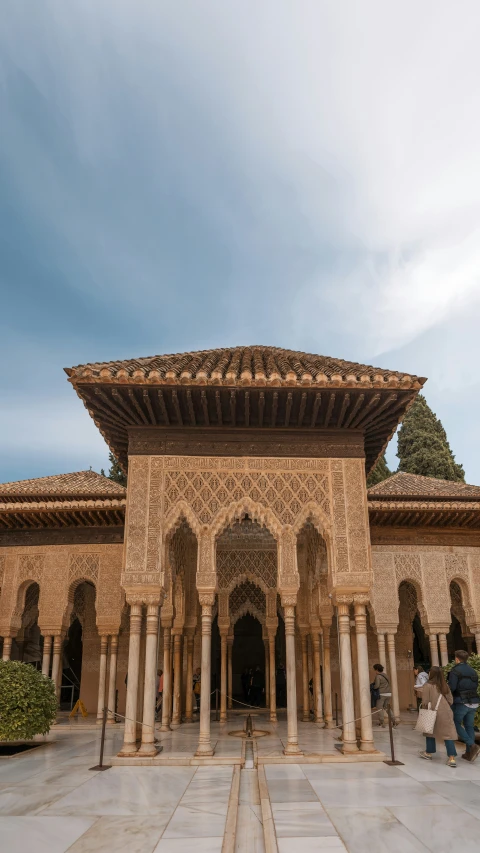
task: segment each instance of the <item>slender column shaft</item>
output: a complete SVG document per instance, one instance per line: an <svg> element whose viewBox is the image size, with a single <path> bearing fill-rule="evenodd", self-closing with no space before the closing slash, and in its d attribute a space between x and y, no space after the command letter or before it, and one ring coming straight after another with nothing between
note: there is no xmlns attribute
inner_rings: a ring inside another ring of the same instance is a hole
<svg viewBox="0 0 480 853"><path fill-rule="evenodd" d="M287 708L287 743L283 753L288 754L301 754L298 743L297 703L296 686L295 638L295 607L291 605L284 605L286 650Z"/></svg>
<svg viewBox="0 0 480 853"><path fill-rule="evenodd" d="M163 671L163 689L162 712L162 722L160 731L170 731L171 698L172 694L172 668L171 645L171 627L166 625L163 630L163 656L164 660Z"/></svg>
<svg viewBox="0 0 480 853"><path fill-rule="evenodd" d="M340 661L341 691L343 735L343 752L357 752L357 743L354 718L354 703L353 680L351 654L349 604L343 603L338 605L338 617L340 649L339 647Z"/></svg>
<svg viewBox="0 0 480 853"><path fill-rule="evenodd" d="M227 645L227 675L228 705L228 709L232 709L233 671L232 664L233 642L233 638L228 638Z"/></svg>
<svg viewBox="0 0 480 853"><path fill-rule="evenodd" d="M302 633L301 638L302 660L302 688L303 708L302 721L307 723L310 719L309 696L308 661L308 636Z"/></svg>
<svg viewBox="0 0 480 853"><path fill-rule="evenodd" d="M174 661L173 684L173 706L172 719L171 723L172 727L178 727L181 723L181 690L182 668L181 664L182 660L182 634L174 634Z"/></svg>
<svg viewBox="0 0 480 853"><path fill-rule="evenodd" d="M124 737L124 742L119 755L131 755L137 753L136 740L136 722L140 649L142 617L142 604L136 603L130 605L130 626L129 651L127 677L127 688Z"/></svg>
<svg viewBox="0 0 480 853"><path fill-rule="evenodd" d="M100 651L99 674L99 680L97 702L97 723L101 724L103 720L103 712L105 705L106 679L107 667L108 636L100 636Z"/></svg>
<svg viewBox="0 0 480 853"><path fill-rule="evenodd" d="M367 632L366 609L365 604L355 603L354 607L355 617L355 625L357 645L357 655L359 690L359 699L361 719L361 751L368 752L375 751L372 722L369 670Z"/></svg>
<svg viewBox="0 0 480 853"><path fill-rule="evenodd" d="M147 606L146 621L145 660L144 689L141 745L138 754L148 756L157 754L157 750L155 746L155 711L157 676L158 630L159 608L158 604L150 604Z"/></svg>
<svg viewBox="0 0 480 853"><path fill-rule="evenodd" d="M315 720L317 724L324 725L323 706L323 700L321 686L321 677L320 673L321 669L320 642L320 638L318 632L314 632L312 635L313 659L313 684L314 698Z"/></svg>
<svg viewBox="0 0 480 853"><path fill-rule="evenodd" d="M53 637L52 635L46 635L44 638L43 654L42 661L42 674L48 677L50 672L51 654L52 651Z"/></svg>
<svg viewBox="0 0 480 853"><path fill-rule="evenodd" d="M110 636L110 650L107 705L108 709L107 724L115 724L115 708L116 690L117 668L118 646L118 635L115 634Z"/></svg>
<svg viewBox="0 0 480 853"><path fill-rule="evenodd" d="M353 689L354 701L354 714L357 743L360 736L360 719L361 715L360 708L360 696L358 672L357 641L356 634L353 629L355 624L352 620L350 623L351 630L350 635L351 648L352 670Z"/></svg>
<svg viewBox="0 0 480 853"><path fill-rule="evenodd" d="M212 611L212 604L202 604L202 639L201 662L201 685L200 708L200 726L199 741L196 753L197 756L209 756L213 755L213 750L211 745L210 722L211 661L211 633Z"/></svg>
<svg viewBox="0 0 480 853"><path fill-rule="evenodd" d="M331 659L330 636L330 625L324 625L322 628L323 642L323 676L324 702L325 724L326 728L334 728L332 695L331 676Z"/></svg>
<svg viewBox="0 0 480 853"><path fill-rule="evenodd" d="M56 693L58 698L60 698L60 693L62 673L61 661L62 655L63 640L61 636L54 636L53 649L52 672L51 676L56 686Z"/></svg>
<svg viewBox="0 0 480 853"><path fill-rule="evenodd" d="M383 666L385 673L387 670L386 648L385 643L385 634L380 632L377 635L378 646L379 658L379 663Z"/></svg>
<svg viewBox="0 0 480 853"><path fill-rule="evenodd" d="M185 718L186 722L193 722L193 661L194 639L193 634L187 634L186 643L187 652L186 681L185 713Z"/></svg>
<svg viewBox="0 0 480 853"><path fill-rule="evenodd" d="M221 674L220 697L220 722L224 724L227 720L227 634L223 633L221 635Z"/></svg>
<svg viewBox="0 0 480 853"><path fill-rule="evenodd" d="M480 655L480 632L476 632L475 635L475 640L477 652L477 655Z"/></svg>
<svg viewBox="0 0 480 853"><path fill-rule="evenodd" d="M8 636L3 638L3 649L2 660L6 661L10 660L12 643L13 638Z"/></svg>
<svg viewBox="0 0 480 853"><path fill-rule="evenodd" d="M431 633L429 636L430 649L431 657L431 662L432 666L440 666L438 650L437 634Z"/></svg>
<svg viewBox="0 0 480 853"><path fill-rule="evenodd" d="M269 643L268 638L264 638L265 662L265 707L269 708L270 702L270 691L269 687L270 681L270 668L269 647Z"/></svg>
<svg viewBox="0 0 480 853"><path fill-rule="evenodd" d="M396 721L400 721L398 682L396 662L395 641L395 634L388 633L387 636L387 642L389 662L390 681L392 696L392 709Z"/></svg>
<svg viewBox="0 0 480 853"><path fill-rule="evenodd" d="M438 636L440 651L441 665L445 667L448 663L448 655L447 642L447 638L445 633L439 633Z"/></svg>
<svg viewBox="0 0 480 853"><path fill-rule="evenodd" d="M276 680L275 657L275 633L271 632L269 635L269 674L270 710L270 722L277 723L276 702Z"/></svg>

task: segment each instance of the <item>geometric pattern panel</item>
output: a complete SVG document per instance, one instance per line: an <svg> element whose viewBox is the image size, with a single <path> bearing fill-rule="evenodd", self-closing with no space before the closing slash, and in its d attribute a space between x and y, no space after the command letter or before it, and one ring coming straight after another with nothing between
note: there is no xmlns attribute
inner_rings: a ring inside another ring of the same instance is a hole
<svg viewBox="0 0 480 853"><path fill-rule="evenodd" d="M237 587L230 593L229 600L229 605L230 613L232 617L245 605L251 604L256 611L262 614L266 614L266 597L264 592L255 584L249 581L245 581Z"/></svg>
<svg viewBox="0 0 480 853"><path fill-rule="evenodd" d="M236 578L247 574L261 581L265 588L275 589L277 585L277 559L276 552L266 551L217 551L216 561L218 584L218 589L227 589Z"/></svg>
<svg viewBox="0 0 480 853"><path fill-rule="evenodd" d="M87 578L95 583L98 583L99 558L97 554L90 554L81 554L71 555L69 567L69 581L79 578Z"/></svg>

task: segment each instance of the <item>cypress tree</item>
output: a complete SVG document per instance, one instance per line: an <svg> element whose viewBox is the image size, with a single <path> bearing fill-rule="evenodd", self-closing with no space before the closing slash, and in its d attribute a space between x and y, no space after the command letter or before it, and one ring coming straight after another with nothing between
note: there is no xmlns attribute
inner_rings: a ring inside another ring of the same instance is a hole
<svg viewBox="0 0 480 853"><path fill-rule="evenodd" d="M392 473L386 461L385 454L383 454L378 460L375 466L367 477L367 489L386 479L392 475Z"/></svg>
<svg viewBox="0 0 480 853"><path fill-rule="evenodd" d="M440 421L428 405L424 396L419 394L414 403L405 416L398 433L398 446L397 455L400 461L398 470L410 473L447 480L464 482L465 476L463 466L456 462L448 441L446 433Z"/></svg>
<svg viewBox="0 0 480 853"><path fill-rule="evenodd" d="M101 469L101 474L118 483L124 486L128 485L127 484L127 477L119 465L118 461L114 455L109 451L109 456L110 468L108 473L106 476L104 469Z"/></svg>

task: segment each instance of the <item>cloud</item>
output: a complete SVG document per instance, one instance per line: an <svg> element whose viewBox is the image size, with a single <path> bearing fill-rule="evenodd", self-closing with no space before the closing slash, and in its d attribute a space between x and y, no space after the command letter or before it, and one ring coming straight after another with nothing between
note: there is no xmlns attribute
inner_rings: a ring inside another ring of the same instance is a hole
<svg viewBox="0 0 480 853"><path fill-rule="evenodd" d="M11 353L22 338L40 354L24 381L41 382L53 400L60 399L60 378L52 367L84 361L248 342L274 343L428 374L442 396L472 386L480 353L477 334L480 257L480 55L476 44L480 12L473 0L393 4L370 0L343 3L196 0L190 3L117 0L46 0L41 4L12 0L4 4L1 34L0 106L3 118L0 145L1 216L4 249L0 285L9 290L8 314L1 318L3 346ZM460 397L452 425L468 419L466 397ZM468 437L468 456L477 456L476 444Z"/></svg>

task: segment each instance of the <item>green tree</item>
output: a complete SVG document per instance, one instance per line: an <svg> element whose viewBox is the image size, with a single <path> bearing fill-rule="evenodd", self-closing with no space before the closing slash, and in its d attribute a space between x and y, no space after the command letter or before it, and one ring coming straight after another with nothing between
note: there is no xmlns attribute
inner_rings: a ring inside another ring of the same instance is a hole
<svg viewBox="0 0 480 853"><path fill-rule="evenodd" d="M375 466L367 477L367 489L386 479L392 475L392 473L386 461L385 454L383 454L378 460Z"/></svg>
<svg viewBox="0 0 480 853"><path fill-rule="evenodd" d="M127 484L127 475L123 471L120 466L116 457L110 451L109 456L110 467L107 475L105 475L104 469L101 469L101 474L118 483L124 486L128 485Z"/></svg>
<svg viewBox="0 0 480 853"><path fill-rule="evenodd" d="M465 476L463 466L456 462L448 441L446 433L440 421L428 405L424 396L420 394L405 416L398 433L398 446L397 455L399 459L399 471L438 478L447 480L464 482Z"/></svg>
<svg viewBox="0 0 480 853"><path fill-rule="evenodd" d="M0 661L0 741L31 740L35 735L47 733L55 719L57 710L57 701L54 682L29 664L11 661Z"/></svg>

